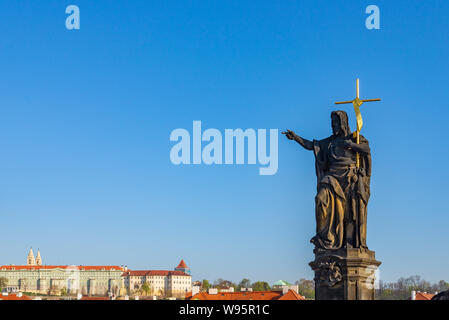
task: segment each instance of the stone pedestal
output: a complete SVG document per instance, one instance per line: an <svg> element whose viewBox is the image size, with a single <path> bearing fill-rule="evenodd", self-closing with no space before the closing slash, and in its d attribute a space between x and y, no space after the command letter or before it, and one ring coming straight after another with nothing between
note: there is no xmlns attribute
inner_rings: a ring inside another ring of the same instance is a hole
<svg viewBox="0 0 449 320"><path fill-rule="evenodd" d="M315 300L374 300L375 296L375 289L374 285L375 279L375 273L381 262L375 260L375 252L366 249L352 248L347 248L336 250L329 250L315 249L315 260L309 264L315 273Z"/></svg>

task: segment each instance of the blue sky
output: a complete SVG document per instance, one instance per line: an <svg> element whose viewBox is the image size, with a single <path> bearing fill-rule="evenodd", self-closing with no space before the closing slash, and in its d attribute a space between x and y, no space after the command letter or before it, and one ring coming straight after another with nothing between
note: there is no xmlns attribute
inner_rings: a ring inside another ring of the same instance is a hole
<svg viewBox="0 0 449 320"><path fill-rule="evenodd" d="M169 159L171 130L181 128L191 129L193 120L201 120L204 128L265 128L292 129L305 138L321 139L331 134L330 117L334 101L354 98L355 78L360 77L362 98L382 98L382 102L362 106L365 125L362 132L370 141L373 157L372 194L368 210L368 245L382 262L380 277L387 282L416 273L431 281L448 280L449 258L447 169L449 100L447 96L449 64L447 1L101 1L0 1L0 6L0 209L2 232L0 264L22 264L30 246L40 248L45 264L125 264L132 268L172 269L184 257L195 279L265 280L270 282L313 277L308 263L314 258L309 240L315 231L314 204L316 185L313 155L280 136L279 143L279 170L274 176L259 176L258 165L230 166L173 166ZM81 30L65 29L65 8L72 3L80 6ZM381 30L365 29L365 8L372 3L380 7ZM345 106L354 130L355 121L352 106Z"/></svg>

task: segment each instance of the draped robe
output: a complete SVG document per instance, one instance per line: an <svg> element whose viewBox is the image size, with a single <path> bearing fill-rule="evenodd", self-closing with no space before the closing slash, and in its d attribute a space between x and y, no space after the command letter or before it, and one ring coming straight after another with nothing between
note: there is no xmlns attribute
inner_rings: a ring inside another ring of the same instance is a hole
<svg viewBox="0 0 449 320"><path fill-rule="evenodd" d="M316 210L316 235L311 240L318 248L329 249L338 249L345 247L367 248L366 243L366 230L367 206L370 194L371 158L370 154L360 154L360 168L356 168L356 152L343 146L344 138L333 135L325 139L313 141L314 151L316 162L317 188L317 194L315 198ZM368 145L368 141L360 135L360 144ZM355 138L352 134L349 138L355 142Z"/></svg>

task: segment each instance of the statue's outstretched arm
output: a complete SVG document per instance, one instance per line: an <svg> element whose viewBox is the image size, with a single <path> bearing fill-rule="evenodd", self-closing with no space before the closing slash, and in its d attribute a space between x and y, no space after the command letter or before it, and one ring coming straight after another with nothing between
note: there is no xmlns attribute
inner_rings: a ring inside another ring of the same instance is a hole
<svg viewBox="0 0 449 320"><path fill-rule="evenodd" d="M303 138L294 133L292 130L287 130L286 132L282 132L282 134L286 135L286 136L289 140L293 140L297 142L303 147L307 150L313 150L313 142L309 140Z"/></svg>

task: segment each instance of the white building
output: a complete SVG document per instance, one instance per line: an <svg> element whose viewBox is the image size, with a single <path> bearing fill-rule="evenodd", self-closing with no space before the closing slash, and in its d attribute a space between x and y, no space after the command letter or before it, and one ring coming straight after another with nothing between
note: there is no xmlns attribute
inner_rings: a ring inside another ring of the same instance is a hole
<svg viewBox="0 0 449 320"><path fill-rule="evenodd" d="M188 268L183 260L181 260L180 264L176 267L174 271L162 270L128 270L123 273L123 283L129 294L144 294L149 295L170 297L183 298L185 297L186 293L192 291L192 281L189 268ZM144 292L144 284L147 283L148 292Z"/></svg>
<svg viewBox="0 0 449 320"><path fill-rule="evenodd" d="M26 259L26 265L6 265L0 266L0 277L5 278L7 282L5 292L20 292L18 291L40 294L58 295L63 294L75 294L80 293L84 295L106 295L109 293L113 293L117 294L122 286L122 276L124 269L119 266L69 266L43 265L41 256L38 250L36 259L31 248Z"/></svg>

